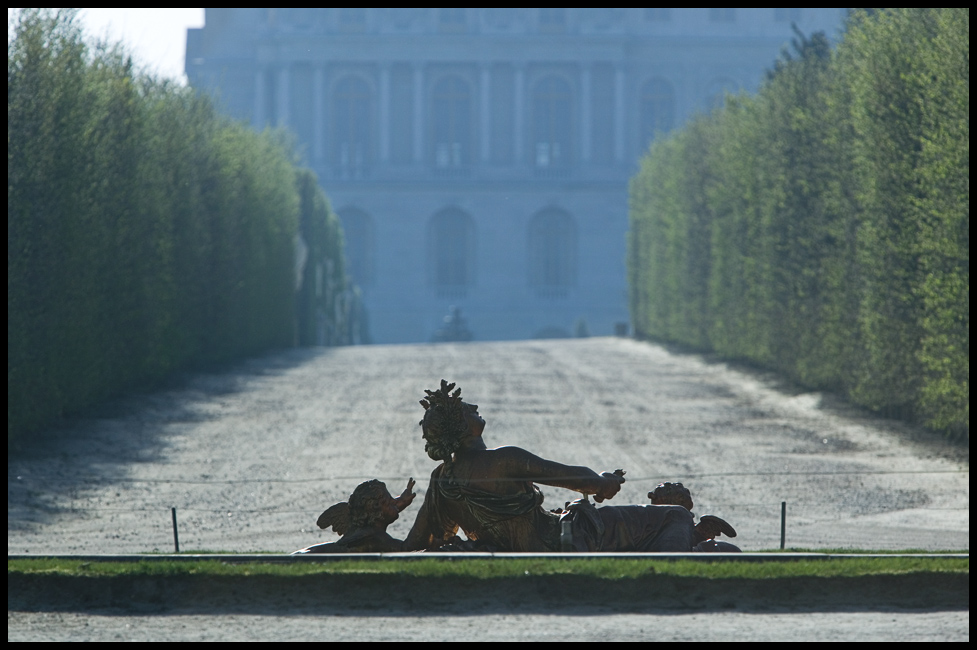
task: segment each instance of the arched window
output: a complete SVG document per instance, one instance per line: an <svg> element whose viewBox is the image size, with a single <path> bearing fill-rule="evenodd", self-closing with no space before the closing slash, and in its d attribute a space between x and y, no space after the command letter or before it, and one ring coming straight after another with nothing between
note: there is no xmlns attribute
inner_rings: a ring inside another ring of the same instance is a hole
<svg viewBox="0 0 977 650"><path fill-rule="evenodd" d="M465 31L467 17L465 8L438 8L438 23L440 32L453 33L460 33Z"/></svg>
<svg viewBox="0 0 977 650"><path fill-rule="evenodd" d="M541 211L534 216L530 222L528 234L529 268L529 283L540 297L565 297L568 289L576 284L577 246L576 225L572 216L560 209L550 208Z"/></svg>
<svg viewBox="0 0 977 650"><path fill-rule="evenodd" d="M641 92L641 128L642 142L645 147L657 134L666 132L672 128L674 117L674 91L671 85L667 81L660 79L653 79L643 84Z"/></svg>
<svg viewBox="0 0 977 650"><path fill-rule="evenodd" d="M539 11L539 27L541 32L554 33L560 33L565 31L566 27L566 8L541 8Z"/></svg>
<svg viewBox="0 0 977 650"><path fill-rule="evenodd" d="M475 229L473 220L470 215L457 208L448 208L434 215L429 224L429 247L428 256L431 280L440 297L457 298L465 297L469 288L474 282L475 260Z"/></svg>
<svg viewBox="0 0 977 650"><path fill-rule="evenodd" d="M310 7L306 8L283 8L279 9L279 15L281 22L288 26L304 29L310 28L314 24L316 10Z"/></svg>
<svg viewBox="0 0 977 650"><path fill-rule="evenodd" d="M373 103L371 90L366 82L357 77L350 76L343 79L336 85L334 95L333 126L333 154L334 162L341 176L355 176L362 175L368 167L372 159Z"/></svg>
<svg viewBox="0 0 977 650"><path fill-rule="evenodd" d="M340 30L344 32L361 32L365 30L366 22L366 8L340 8L339 21Z"/></svg>
<svg viewBox="0 0 977 650"><path fill-rule="evenodd" d="M433 163L436 169L455 169L465 167L470 163L472 142L471 123L471 96L469 84L460 78L452 76L442 79L434 86L432 96L432 125L433 145L431 149L433 157Z"/></svg>
<svg viewBox="0 0 977 650"><path fill-rule="evenodd" d="M557 76L548 76L536 84L533 93L533 147L531 152L535 168L540 169L566 166L570 162L572 154L572 92L567 82Z"/></svg>
<svg viewBox="0 0 977 650"><path fill-rule="evenodd" d="M343 227L347 270L353 282L362 287L371 287L375 279L375 236L373 219L365 212L355 207L347 207L337 212Z"/></svg>

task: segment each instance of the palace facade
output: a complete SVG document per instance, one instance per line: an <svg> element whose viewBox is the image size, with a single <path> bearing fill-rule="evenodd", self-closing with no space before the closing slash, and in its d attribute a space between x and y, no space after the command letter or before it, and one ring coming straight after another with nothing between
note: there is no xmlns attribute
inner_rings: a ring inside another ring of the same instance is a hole
<svg viewBox="0 0 977 650"><path fill-rule="evenodd" d="M308 166L315 170L344 227L350 275L361 289L374 343L431 341L452 306L459 308L476 340L572 335L576 330L604 336L628 321L625 265L629 180L652 139L721 102L725 92L754 91L793 34L792 23L806 34L823 30L834 40L844 24L844 9L609 9L351 9L207 8L205 27L188 30L186 71L192 87L214 94L225 111L259 129L271 124L292 129Z"/></svg>

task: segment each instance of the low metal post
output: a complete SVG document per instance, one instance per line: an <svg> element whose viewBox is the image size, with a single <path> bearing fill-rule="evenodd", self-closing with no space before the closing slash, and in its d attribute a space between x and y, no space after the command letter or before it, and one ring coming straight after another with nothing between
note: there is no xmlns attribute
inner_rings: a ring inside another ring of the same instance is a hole
<svg viewBox="0 0 977 650"><path fill-rule="evenodd" d="M177 520L176 507L171 507L174 542L175 548L175 553L179 553L179 544L178 533Z"/></svg>
<svg viewBox="0 0 977 650"><path fill-rule="evenodd" d="M785 549L785 531L786 509L786 501L781 502L781 534L780 549L783 550Z"/></svg>

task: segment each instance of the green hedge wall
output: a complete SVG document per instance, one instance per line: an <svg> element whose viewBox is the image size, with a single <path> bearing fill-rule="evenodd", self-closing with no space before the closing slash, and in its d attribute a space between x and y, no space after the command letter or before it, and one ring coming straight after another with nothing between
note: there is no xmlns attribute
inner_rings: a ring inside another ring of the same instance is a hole
<svg viewBox="0 0 977 650"><path fill-rule="evenodd" d="M318 345L365 344L370 342L365 314L358 288L351 283L345 274L343 233L339 219L333 211L313 172L300 169L296 175L300 200L300 229L301 239L298 269L299 273L297 338L299 345L309 346Z"/></svg>
<svg viewBox="0 0 977 650"><path fill-rule="evenodd" d="M679 132L655 141L631 184L631 223L628 261L633 326L638 335L692 346L773 368L809 387L838 391L856 402L886 414L914 419L954 437L969 438L969 9L901 9L852 13L845 36L833 52L823 34L795 39L793 54L785 52L756 96L728 97L724 108L696 118Z"/></svg>
<svg viewBox="0 0 977 650"><path fill-rule="evenodd" d="M336 331L326 342L343 343L346 311L334 309L335 296L349 293L343 273L342 240L337 221L330 213L304 209L309 201L327 204L310 173L297 170L278 133L259 134L219 116L210 101L189 89L136 72L131 60L116 47L86 43L73 11L23 10L17 15L14 38L8 41L8 440L133 386L148 384L178 369L219 362L294 343L309 314L296 315L304 293L296 291L296 252L301 221L319 224L303 236L310 253L306 267L327 267L325 281L335 295L318 297L331 303L324 324Z"/></svg>

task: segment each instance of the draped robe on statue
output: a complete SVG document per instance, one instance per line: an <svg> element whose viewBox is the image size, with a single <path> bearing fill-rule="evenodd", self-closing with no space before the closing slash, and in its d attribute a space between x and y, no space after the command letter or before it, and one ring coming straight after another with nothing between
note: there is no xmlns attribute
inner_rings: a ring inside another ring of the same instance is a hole
<svg viewBox="0 0 977 650"><path fill-rule="evenodd" d="M450 465L442 463L432 474L421 516L427 517L427 528L437 540L449 540L460 528L483 550L514 552L594 551L687 552L692 550L694 523L693 515L680 505L637 505L596 507L585 499L574 501L562 515L543 510L543 496L538 487L529 481L521 481L523 489L515 494L497 494L475 488L454 477Z"/></svg>

